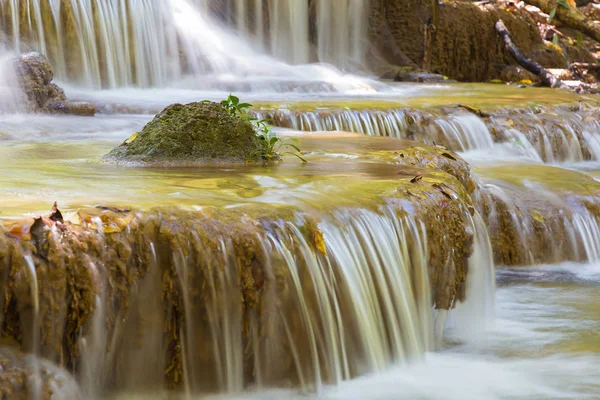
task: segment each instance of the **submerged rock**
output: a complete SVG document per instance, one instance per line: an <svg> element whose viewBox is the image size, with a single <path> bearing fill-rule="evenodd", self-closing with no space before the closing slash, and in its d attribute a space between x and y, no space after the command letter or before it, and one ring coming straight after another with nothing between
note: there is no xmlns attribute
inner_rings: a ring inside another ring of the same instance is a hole
<svg viewBox="0 0 600 400"><path fill-rule="evenodd" d="M33 52L19 56L16 62L16 70L21 88L25 96L27 109L33 112L39 112L71 114L85 116L91 116L95 115L96 111L95 107L89 103L77 102L68 102L63 90L58 86L52 82L54 75L53 69L49 62L45 57L38 53Z"/></svg>
<svg viewBox="0 0 600 400"><path fill-rule="evenodd" d="M249 121L233 116L219 103L207 102L197 102L185 105L179 104L173 104L166 108L160 113L138 133L110 152L104 159L120 162L166 163L213 163L246 162L256 159L259 146L253 126Z"/></svg>

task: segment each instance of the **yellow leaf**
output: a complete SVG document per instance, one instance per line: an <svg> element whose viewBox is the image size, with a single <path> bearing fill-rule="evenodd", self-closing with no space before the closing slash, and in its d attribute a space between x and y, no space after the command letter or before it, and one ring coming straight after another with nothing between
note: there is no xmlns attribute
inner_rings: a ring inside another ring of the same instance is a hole
<svg viewBox="0 0 600 400"><path fill-rule="evenodd" d="M530 85L533 83L531 80L527 79L523 79L518 82L519 84Z"/></svg>
<svg viewBox="0 0 600 400"><path fill-rule="evenodd" d="M322 254L326 254L326 248L324 240L323 233L320 231L316 231L315 234L315 245L318 251L319 250Z"/></svg>
<svg viewBox="0 0 600 400"><path fill-rule="evenodd" d="M530 213L533 219L539 222L545 222L545 218L544 217L538 210L532 210Z"/></svg>
<svg viewBox="0 0 600 400"><path fill-rule="evenodd" d="M501 84L504 82L500 79L493 79L489 82L491 83L496 84Z"/></svg>
<svg viewBox="0 0 600 400"><path fill-rule="evenodd" d="M129 144L134 141L137 137L138 136L138 132L135 132L134 134L129 137L129 138L125 140L124 144Z"/></svg>

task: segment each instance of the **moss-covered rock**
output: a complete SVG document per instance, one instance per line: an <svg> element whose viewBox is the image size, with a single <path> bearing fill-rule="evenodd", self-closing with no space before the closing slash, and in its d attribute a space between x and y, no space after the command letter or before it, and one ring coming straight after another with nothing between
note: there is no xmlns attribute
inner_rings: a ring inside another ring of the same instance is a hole
<svg viewBox="0 0 600 400"><path fill-rule="evenodd" d="M259 146L253 126L249 121L231 115L220 103L204 102L197 102L185 105L179 104L170 105L160 113L138 133L110 152L104 159L121 162L136 162L153 163L157 162L194 163L211 163L244 162L254 160Z"/></svg>

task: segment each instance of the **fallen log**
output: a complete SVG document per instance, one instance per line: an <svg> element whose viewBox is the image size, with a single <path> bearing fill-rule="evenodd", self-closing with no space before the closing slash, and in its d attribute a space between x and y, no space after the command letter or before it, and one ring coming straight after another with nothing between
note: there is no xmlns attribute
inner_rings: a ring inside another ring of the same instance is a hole
<svg viewBox="0 0 600 400"><path fill-rule="evenodd" d="M600 31L593 21L588 19L584 14L580 12L574 7L562 5L557 0L524 0L525 2L538 8L545 13L550 15L555 9L555 18L565 25L581 32L587 36L599 42L600 42Z"/></svg>
<svg viewBox="0 0 600 400"><path fill-rule="evenodd" d="M542 84L555 88L567 88L567 86L559 79L546 70L544 67L525 56L521 50L515 44L510 33L507 29L502 20L498 20L495 25L496 30L502 39L508 51L522 67L539 77Z"/></svg>

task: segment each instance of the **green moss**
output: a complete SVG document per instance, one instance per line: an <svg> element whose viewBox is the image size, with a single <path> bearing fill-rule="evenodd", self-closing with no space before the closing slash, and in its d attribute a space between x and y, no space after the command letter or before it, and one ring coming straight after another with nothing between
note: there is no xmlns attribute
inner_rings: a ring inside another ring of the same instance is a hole
<svg viewBox="0 0 600 400"><path fill-rule="evenodd" d="M217 103L201 102L184 105L175 104L168 107L160 113L132 140L127 141L109 153L105 158L111 160L141 162L184 162L203 163L226 162L245 162L251 160L258 147L255 132L251 123L240 118L231 116L223 106Z"/></svg>

